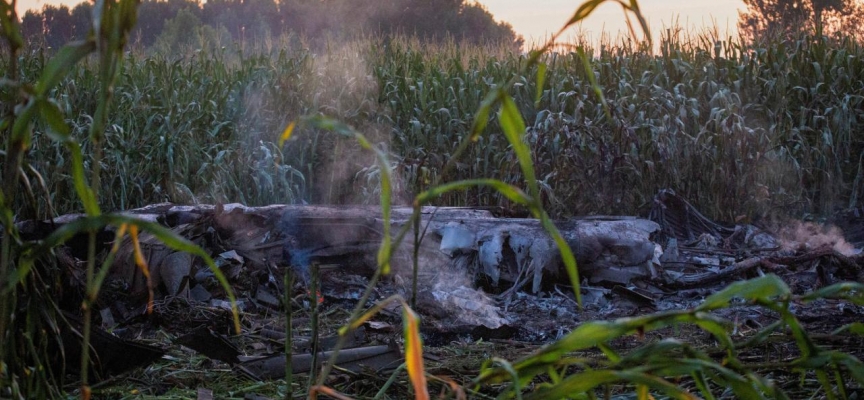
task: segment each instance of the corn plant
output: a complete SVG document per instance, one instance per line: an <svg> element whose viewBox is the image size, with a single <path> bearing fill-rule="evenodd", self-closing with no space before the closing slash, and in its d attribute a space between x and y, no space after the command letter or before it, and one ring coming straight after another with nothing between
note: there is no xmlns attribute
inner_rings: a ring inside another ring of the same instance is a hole
<svg viewBox="0 0 864 400"><path fill-rule="evenodd" d="M51 262L45 255L77 232L89 232L85 322L111 260L95 266L94 231L108 225L116 226L117 240L145 229L175 248L197 253L213 267L205 253L160 228L100 210L124 209L155 202L239 201L248 204L309 201L335 202L342 196L330 190L339 181L361 186L382 208L386 221L395 192L404 187L417 210L423 204L517 205L538 218L557 241L578 299L579 281L575 263L549 215L637 212L659 189L672 187L717 219L756 217L781 210L825 213L839 202L854 208L862 194L864 140L854 133L860 129L862 52L859 44L849 39L803 36L796 41L746 43L709 32L691 36L674 27L661 35L658 55L640 41L558 44L556 38L526 54L448 41L428 45L409 38L364 38L314 54L286 42L259 48L207 46L171 56L139 49L124 56L125 39L134 21L134 1L99 1L92 36L52 54L26 47L18 32L13 3L2 2L2 33L10 56L3 58L1 131L6 143L0 211L3 233L0 272L0 377L15 395L59 396L55 380L41 366L47 341L38 319L12 319L12 309L39 315L44 292L40 267ZM733 286L696 309L604 323L589 323L534 355L515 362L496 360L475 383L510 381L505 396L542 398L591 396L599 385L631 382L643 398L653 389L683 399L693 395L670 383L669 377L689 376L707 399L715 396L711 384L729 384L737 395L782 398L784 393L736 359L722 322L706 312L728 305L720 300L738 296L784 315L764 336L783 326L793 330L803 358L778 367L814 370L827 393L832 384L825 371L835 371L835 387L843 388L841 373L860 371L857 359L815 348L786 307L789 301L838 296L860 303L860 287L844 285L794 300L780 281L768 278ZM720 365L687 344L665 341L624 356L605 345L614 338L684 322L697 324L723 343L733 365ZM415 247L420 238L416 223L384 236L375 276L340 334L344 336L383 305L363 310L374 284L388 272L390 256L413 228ZM84 209L88 216L38 243L23 241L15 230L16 216L44 217ZM406 367L418 398L425 394L417 320L407 302L403 301L406 341L410 349ZM601 366L568 356L569 352L599 346L607 358ZM588 16L603 0L586 1L564 28ZM330 370L329 362L311 392L341 396L323 384ZM644 26L636 1L617 1ZM83 352L81 395L88 394L87 352ZM329 165L351 154L356 163L341 171ZM553 382L528 391L528 383L542 378ZM271 135L287 125L280 142ZM686 364L671 364L683 354Z"/></svg>
<svg viewBox="0 0 864 400"><path fill-rule="evenodd" d="M730 306L733 298L738 297L754 302L781 315L781 321L766 328L756 336L755 342L781 328L789 327L803 355L790 363L778 363L776 367L788 369L804 368L815 371L825 392L833 395L835 386L846 397L846 384L841 374L850 374L859 384L864 383L864 365L856 358L840 352L822 350L813 343L789 309L791 290L775 276L737 283L706 299L704 303L692 310L674 311L608 322L593 322L584 324L562 339L515 363L500 360L494 361L475 381L479 384L511 381L502 398L593 398L595 388L613 383L624 382L634 384L639 398L649 398L651 390L657 390L673 398L689 399L697 397L669 381L669 377L690 376L703 396L715 399L713 384L729 387L735 395L744 398L789 398L773 382L756 374L736 357L736 349L728 333L728 323L712 315L710 311ZM444 159L439 178L446 177L450 169L486 128L492 106L501 104L497 122L516 158L528 192L497 179L471 179L439 184L438 180L414 198L414 222L419 221L419 207L449 192L469 189L476 186L488 186L513 203L526 206L556 240L579 301L578 275L572 255L544 210L529 148L525 142L526 126L516 104L507 91L521 83L518 76L505 78L505 84L492 86L490 93L485 95L464 137L460 137L454 152ZM716 337L728 354L723 366L700 351L684 343L670 340L648 345L627 355L617 354L608 343L612 339L683 323L693 323ZM378 278L387 273L392 247L399 245L410 228L409 223L391 240L390 232L385 232L379 255L379 268L345 328L340 331L342 338L384 305L379 304L362 314L362 308ZM422 113L423 109L439 107L429 94L444 85L435 85L433 72L431 80L406 81L411 84L401 89L384 87L384 92L395 93L404 90L418 96L414 112ZM838 284L803 297L803 301L836 296L857 304L863 304L861 284ZM737 138L736 143L722 142L717 146L721 149L732 144L731 150L725 155L734 157L749 144L744 137L753 132L736 132L735 118L723 114L721 109L715 129L728 127L724 133ZM381 175L381 202L385 229L389 229L390 188L391 172L385 154L376 149ZM366 138L346 125L328 119L315 118L306 121L315 126L355 137L364 148L373 149ZM598 346L607 357L608 363L597 368L586 359L567 357L568 353ZM542 63L537 65L535 105L540 102L548 66ZM594 109L608 120L614 115L600 90L594 90L601 106ZM601 1L588 1L577 11L570 24L588 15ZM322 385L333 362L326 366L313 393L324 393L345 398ZM593 89L598 89L592 65L581 50L579 54ZM524 388L542 374L547 374L552 380L523 395ZM533 66L554 41L549 44L524 60L526 65ZM722 103L723 110L735 110L732 99L715 95L712 99ZM428 146L431 135L420 133L405 138L424 138L428 142L413 143ZM412 127L422 131L421 115L410 121ZM628 9L641 18L637 4L631 2ZM441 108L434 114L450 116L450 110ZM283 135L283 140L292 135L293 123ZM428 398L422 389L416 394L417 398ZM572 366L580 366L583 370L573 374ZM419 385L408 367L416 390ZM833 383L826 371L835 371ZM408 57L423 58L418 53ZM425 80L431 74L421 73ZM416 248L417 228L414 224Z"/></svg>
<svg viewBox="0 0 864 400"><path fill-rule="evenodd" d="M380 276L390 274L390 261L395 248L399 246L412 227L415 233L414 249L419 247L418 231L422 206L448 192L463 190L476 186L489 186L513 202L528 208L555 241L571 282L577 302L581 304L578 273L574 255L549 216L544 210L530 152L523 139L526 131L525 123L507 90L518 82L513 78L493 86L491 91L483 97L471 126L471 134L463 138L443 168L442 176L446 176L448 171L485 130L493 107L500 105L498 121L505 137L515 153L520 168L525 177L526 192L520 188L495 179L476 179L437 184L416 196L413 203L414 211L411 218L395 236L391 236L390 218L392 195L392 171L386 153L372 146L365 136L344 123L318 116L307 118L303 122L315 128L333 131L356 140L360 146L375 153L380 173L380 202L383 228L382 241L378 254L378 267L345 326L339 332L339 337L330 360L323 368L316 385L310 390L310 397L320 392L335 395L324 383L344 343L345 337L383 307L388 301L381 302L368 311L362 311ZM403 301L406 343L406 368L415 390L415 399L429 399L423 372L417 320L409 306ZM526 61L527 67L538 63L541 55L555 44L556 39L567 27L580 21L605 0L591 0L582 5L564 27L543 47L534 51ZM636 2L628 4L620 3L625 9L633 13L639 19L643 30L647 27ZM293 121L285 130L280 139L281 145L292 136L295 125ZM538 86L542 86L545 79L545 65L541 64L540 71L537 75ZM414 282L412 286L416 292L418 260L414 252ZM537 103L542 92L537 90Z"/></svg>
<svg viewBox="0 0 864 400"><path fill-rule="evenodd" d="M0 354L0 377L5 397L41 397L56 396L63 378L51 376L47 348L49 341L60 341L55 310L59 310L50 293L53 272L41 266L51 262L44 257L77 233L88 234L84 296L81 306L83 317L80 376L80 397L90 398L89 371L91 362L89 344L92 326L92 307L121 240L127 232L134 243L137 264L148 277L148 268L141 254L137 238L139 230L148 230L173 248L194 253L205 261L228 292L233 304L234 297L224 277L207 254L195 245L160 226L117 214L102 214L99 196L101 187L103 148L116 80L121 70L124 48L128 35L135 23L137 1L109 0L96 2L93 28L87 40L67 44L45 63L37 79L31 82L22 79L17 66L18 52L23 46L18 28L14 2L2 2L2 35L10 51L3 95L13 100L3 102L19 106L4 109L0 126L6 141L3 188L0 194L0 212L3 216L2 258L0 262L0 338L3 344ZM16 196L22 186L28 195L26 202L33 208L37 207L31 181L35 180L45 189L44 178L24 160L33 141L33 127L36 120L46 127L44 133L63 146L69 158L74 191L87 216L62 227L40 241L22 241L15 224ZM88 179L81 145L64 119L63 110L53 96L54 89L69 71L91 53L95 53L97 73L92 82L96 89L93 114L87 123L86 148L91 154ZM115 245L101 266L96 268L97 231L109 225L117 227ZM18 301L22 301L27 314L13 318L13 311L19 308ZM239 318L234 304L235 327L239 331Z"/></svg>
<svg viewBox="0 0 864 400"><path fill-rule="evenodd" d="M231 46L169 55L143 51L129 53L120 72L103 148L101 202L115 210L168 200L179 203L238 201L255 206L277 202L374 202L379 172L354 143L312 130L281 148L270 136L301 115L322 113L349 123L387 147L404 202L440 181L446 164L463 138L471 136L477 106L497 83L514 81L506 90L524 121L544 205L551 215L639 213L659 189L674 188L715 220L757 219L785 213L825 215L838 207L856 207L863 193L859 112L861 101L861 48L854 40L802 35L798 40L751 43L717 36L716 32L688 33L674 27L661 33L656 53L632 40L578 42L540 54L546 78L541 86L536 79L541 67L502 46L479 46L449 41L427 45L406 37L384 38L367 37L325 48L317 53L297 48L291 38L278 39L272 47L242 51ZM76 211L70 164L62 146L48 137L45 122L36 120L28 162L44 179L49 194L33 196L42 211L50 203L59 212ZM503 135L480 135L448 174L448 179L495 178L514 185L525 179ZM98 86L96 63L85 61L74 66L51 90L76 138L87 135L97 101L96 92L80 89ZM435 205L511 205L506 197L487 187L444 194ZM48 57L43 51L24 48L18 69L24 80L36 80ZM83 141L85 162L93 163L88 141ZM352 187L360 195L352 197L333 188ZM362 156L348 166L341 164L348 154ZM500 132L499 120L489 117L489 129Z"/></svg>
<svg viewBox="0 0 864 400"><path fill-rule="evenodd" d="M527 136L549 210L555 214L635 214L661 188L670 187L691 199L711 217L729 221L744 216L755 218L780 214L828 213L836 207L860 206L862 169L859 157L864 144L856 132L858 120L855 106L861 101L860 45L852 40L801 35L797 42L777 41L758 46L712 33L690 34L672 28L661 35L658 55L627 40L597 44L583 43L543 55L546 79L540 88L535 79L539 66L520 72L525 56L476 51L462 47L429 50L406 41L393 41L377 51L375 72L379 79L384 103L391 109L394 126L393 148L401 155L408 186L422 192L438 174L460 139L470 134L475 109L469 103L478 101L493 83L513 78L517 82L508 91L529 128ZM493 137L481 137L454 174L459 178L486 176L512 183L524 180L506 141ZM489 189L442 197L438 204L507 205L507 200ZM490 128L498 130L497 121L490 121ZM539 90L540 102L533 100Z"/></svg>
<svg viewBox="0 0 864 400"><path fill-rule="evenodd" d="M727 388L736 398L759 399L789 399L789 395L772 380L758 373L757 369L769 370L804 371L814 373L827 398L848 398L850 385L843 376L850 376L859 386L864 384L864 364L855 357L839 351L823 349L816 345L789 308L792 301L808 302L828 298L845 300L858 305L864 304L864 285L857 283L835 284L803 296L793 296L787 285L776 276L769 276L735 283L705 299L703 303L693 309L661 312L643 316L585 323L561 339L520 360L499 367L490 363L476 379L476 383L513 382L506 390L506 398L547 399L569 398L592 395L596 389L615 383L628 383L634 385L641 398L647 398L649 388L675 399L691 399L700 398L673 382L683 377L691 378L703 399L715 399ZM719 362L701 350L679 340L667 339L646 344L626 354L619 354L608 344L611 340L631 335L642 335L653 330L692 323L714 337L724 353L723 361ZM709 312L734 305L736 300L753 303L780 316L778 321L763 328L744 344L734 344L729 332L731 323ZM751 365L738 358L738 351L761 344L771 335L781 334L788 329L801 355L790 361L780 361ZM570 355L576 352L597 347L602 350L604 357L599 364L592 359ZM535 390L523 396L523 389L539 375L549 376L549 382L538 385Z"/></svg>

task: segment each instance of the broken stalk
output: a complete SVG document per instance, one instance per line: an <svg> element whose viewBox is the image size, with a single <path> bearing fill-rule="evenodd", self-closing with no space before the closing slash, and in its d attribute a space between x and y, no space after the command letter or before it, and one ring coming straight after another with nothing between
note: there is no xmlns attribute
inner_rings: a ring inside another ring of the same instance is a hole
<svg viewBox="0 0 864 400"><path fill-rule="evenodd" d="M416 298L418 290L417 281L418 283L419 259L419 248L420 244L424 239L427 232L439 208L435 208L432 212L421 234L419 227L422 222L421 213L421 205L417 205L412 216L414 229L413 267L412 286L411 308L416 310Z"/></svg>
<svg viewBox="0 0 864 400"><path fill-rule="evenodd" d="M320 375L318 378L317 386L323 386L324 379L328 376L331 369L335 364L339 351L344 347L347 336L354 331L353 324L363 313L365 306L382 274L382 263L379 263L375 271L348 320L347 324L339 329L339 333L337 341L326 364L324 364ZM393 242L393 247L398 247L404 239L414 219L420 219L420 210L418 206L412 216L412 220L405 224L399 232ZM388 257L392 257L392 251Z"/></svg>
<svg viewBox="0 0 864 400"><path fill-rule="evenodd" d="M413 256L412 286L411 303L411 309L416 309L416 301L418 286L417 287L419 264L419 256L420 234L419 230L421 219L416 217L413 224L414 239Z"/></svg>
<svg viewBox="0 0 864 400"><path fill-rule="evenodd" d="M319 280L319 265L317 261L313 261L310 266L311 280L311 287L309 293L311 312L311 336L312 358L308 386L310 389L316 380L316 374L318 367L318 362L319 342L318 338L319 330L318 294Z"/></svg>
<svg viewBox="0 0 864 400"><path fill-rule="evenodd" d="M289 267L285 269L283 280L284 290L283 299L286 315L286 332L284 347L286 361L285 368L285 377L286 385L285 400L290 400L293 396L293 372L292 368L293 346L292 321L292 316L293 312L291 302L291 291L293 287L294 276Z"/></svg>
<svg viewBox="0 0 864 400"><path fill-rule="evenodd" d="M16 116L13 108L4 106L2 111L8 111L8 115L0 115L5 118L8 123L8 128L4 128L2 134L7 135L5 151L4 179L0 187L0 212L6 214L3 223L4 231L0 240L0 256L0 340L4 345L0 347L0 377L12 377L11 373L6 370L6 339L7 323L11 321L10 303L14 302L15 290L6 291L8 287L12 287L9 273L13 258L12 245L15 226L10 217L15 206L15 199L18 187L18 180L17 175L24 158L26 148L24 139L15 137L12 127L16 125ZM8 73L4 78L13 81L19 80L18 61L18 51L22 44L4 35L9 50L8 67ZM17 21L16 1L12 0L10 14L5 17L12 21ZM8 383L4 378L3 383Z"/></svg>
<svg viewBox="0 0 864 400"><path fill-rule="evenodd" d="M392 385L395 381L401 372L402 373L406 368L406 363L402 362L393 372L389 378L376 394L373 398L373 400L378 400L384 398L386 392Z"/></svg>
<svg viewBox="0 0 864 400"><path fill-rule="evenodd" d="M88 235L88 245L86 275L86 288L88 295L82 303L83 315L83 326L81 352L81 368L80 375L81 399L88 400L90 397L90 388L88 385L88 376L90 361L90 344L92 320L92 308L98 294L98 288L94 288L94 281L96 249L96 231L91 229Z"/></svg>

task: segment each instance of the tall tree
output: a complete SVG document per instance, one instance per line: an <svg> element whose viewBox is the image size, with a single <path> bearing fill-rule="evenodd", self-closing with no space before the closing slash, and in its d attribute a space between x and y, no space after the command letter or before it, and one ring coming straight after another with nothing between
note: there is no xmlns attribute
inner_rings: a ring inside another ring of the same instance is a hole
<svg viewBox="0 0 864 400"><path fill-rule="evenodd" d="M88 2L82 2L74 7L71 11L71 16L73 27L72 35L74 39L85 39L92 25L92 4Z"/></svg>
<svg viewBox="0 0 864 400"><path fill-rule="evenodd" d="M234 38L239 40L243 26L242 13L241 9L242 5L240 0L210 0L203 4L203 22L211 26L225 28L230 34Z"/></svg>
<svg viewBox="0 0 864 400"><path fill-rule="evenodd" d="M51 5L44 5L42 13L44 25L47 29L45 36L46 43L50 48L57 49L71 40L74 30L74 24L68 7L64 5L58 7Z"/></svg>
<svg viewBox="0 0 864 400"><path fill-rule="evenodd" d="M371 14L365 30L372 32L381 32L386 34L399 33L413 35L423 39L437 39L452 38L459 41L480 42L497 42L502 41L512 43L517 47L521 47L522 38L514 32L509 24L496 22L491 14L481 5L475 2L468 3L463 0L389 0L380 2Z"/></svg>
<svg viewBox="0 0 864 400"><path fill-rule="evenodd" d="M746 39L753 40L767 34L778 35L789 37L798 33L807 31L817 33L841 32L852 33L860 29L857 23L849 23L853 21L860 21L862 13L862 7L859 1L853 0L743 0L747 10L739 12L739 34Z"/></svg>
<svg viewBox="0 0 864 400"><path fill-rule="evenodd" d="M45 35L44 28L43 17L41 13L33 10L27 10L24 15L21 21L21 28L22 34L27 41L39 45L44 45L44 39Z"/></svg>
<svg viewBox="0 0 864 400"><path fill-rule="evenodd" d="M347 0L206 0L141 0L138 10L137 24L130 37L134 44L147 48L159 42L161 47L176 50L193 45L199 38L212 36L223 42L227 40L258 41L289 32L296 32L318 45L329 37L344 37L373 34L407 34L426 40L450 39L473 42L506 42L521 48L522 41L509 24L496 22L491 13L478 3L464 0L381 0L369 1ZM41 12L27 11L22 22L23 30L31 42L56 48L72 39L79 39L86 36L91 25L92 3L83 2L70 11L68 7L46 5Z"/></svg>
<svg viewBox="0 0 864 400"><path fill-rule="evenodd" d="M202 24L201 20L189 9L182 9L177 13L175 17L165 22L164 27L157 40L157 45L164 51L172 53L180 53L199 43L199 30Z"/></svg>
<svg viewBox="0 0 864 400"><path fill-rule="evenodd" d="M244 31L248 38L262 39L266 36L270 36L272 32L278 32L279 30L277 25L280 21L277 3L273 0L243 0L241 4L241 18L244 23Z"/></svg>
<svg viewBox="0 0 864 400"><path fill-rule="evenodd" d="M186 10L193 15L200 19L201 11L199 2L195 0L143 0L138 7L138 16L136 26L132 33L131 38L135 43L144 47L148 47L155 43L157 38L162 32L166 22L176 17L180 10Z"/></svg>

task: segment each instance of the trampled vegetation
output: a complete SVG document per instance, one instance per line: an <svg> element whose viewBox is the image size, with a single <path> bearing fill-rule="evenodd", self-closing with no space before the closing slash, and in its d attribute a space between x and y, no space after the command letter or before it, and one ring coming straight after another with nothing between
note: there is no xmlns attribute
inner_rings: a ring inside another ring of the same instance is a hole
<svg viewBox="0 0 864 400"><path fill-rule="evenodd" d="M514 204L528 208L554 237L557 233L545 210L561 216L598 213L637 214L659 189L671 187L720 220L820 213L858 205L864 168L864 140L860 135L862 49L854 40L805 35L752 45L705 34L691 36L670 30L659 41L660 54L626 40L595 49L585 44L560 47L558 52L518 54L510 46L480 47L453 42L422 44L411 39L370 37L309 50L290 42L195 49L169 54L123 52L135 19L135 1L105 2L96 34L52 54L25 48L7 9L2 12L3 33L13 56L2 60L4 108L3 133L7 135L0 219L4 228L0 266L0 315L2 396L64 396L45 360L54 343L59 312L49 288L57 272L50 252L77 232L87 236L86 268L82 268L83 343L88 343L95 299L118 246L112 248L102 266L96 266L96 228L114 224L118 243L127 232L137 247L139 229L149 231L170 247L199 255L231 295L231 289L206 252L157 225L101 210L119 210L167 200L179 203L239 201L250 205L306 201L319 203L380 202L386 229L392 201L480 206ZM745 346L762 343L777 332L797 348L796 358L760 366L772 370L805 372L816 381L815 389L842 398L864 382L861 362L854 356L816 346L790 309L790 304L835 299L863 305L861 283L839 283L806 295L796 295L775 275L735 284L706 298L700 307L613 321L587 323L540 350L513 362L494 358L470 384L494 385L503 398L592 398L611 383L629 383L641 399L659 392L674 398L694 398L693 393L672 383L683 376L705 397L788 398L786 391L739 359L725 320L710 313L742 299L779 316L776 323L759 328ZM624 355L607 345L611 340L684 323L693 324L716 340L724 357L723 365L701 350L674 340L656 341ZM416 398L428 398L416 316L404 302L407 375ZM17 220L83 210L88 216L37 240L18 237ZM408 230L392 235L385 229L376 272L362 299L370 293ZM578 300L579 280L567 245L560 247ZM80 396L89 398L87 350L82 352ZM361 300L340 335L368 316ZM324 383L331 366L326 367L315 385L302 389L334 394ZM603 360L572 357L573 352L598 347ZM837 330L861 331L860 322ZM11 318L19 310L28 318Z"/></svg>

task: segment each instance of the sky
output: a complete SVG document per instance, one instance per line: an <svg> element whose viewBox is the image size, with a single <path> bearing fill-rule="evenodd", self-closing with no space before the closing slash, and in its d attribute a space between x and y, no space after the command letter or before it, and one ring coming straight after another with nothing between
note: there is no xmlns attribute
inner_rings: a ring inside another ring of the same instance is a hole
<svg viewBox="0 0 864 400"><path fill-rule="evenodd" d="M744 9L743 0L638 0L639 5L643 12L655 38L659 38L660 29L676 25L689 31L701 32L704 27L716 27L721 36L735 35L739 9ZM540 41L548 34L556 32L575 12L583 0L479 0L500 21L506 21L513 25L514 29L525 37L527 42ZM617 3L608 2L595 10L582 25L581 30L593 40L597 40L603 31L614 36L628 31L623 11ZM567 32L576 33L575 28ZM633 23L639 25L634 18Z"/></svg>
<svg viewBox="0 0 864 400"><path fill-rule="evenodd" d="M639 3L652 30L652 35L658 38L661 29L671 26L673 21L677 21L677 25L689 31L700 31L705 27L716 27L722 36L735 35L738 10L744 7L742 0L640 0ZM542 41L545 36L558 30L572 15L583 0L477 0L481 4L485 5L497 20L509 22L517 33L523 35L528 43ZM627 28L620 6L610 2L598 8L582 26L583 32L589 35L589 39L596 41L604 30L614 37L620 32L626 32ZM23 15L24 11L32 8L41 9L44 4L65 4L71 6L80 2L80 0L18 0L18 15Z"/></svg>

